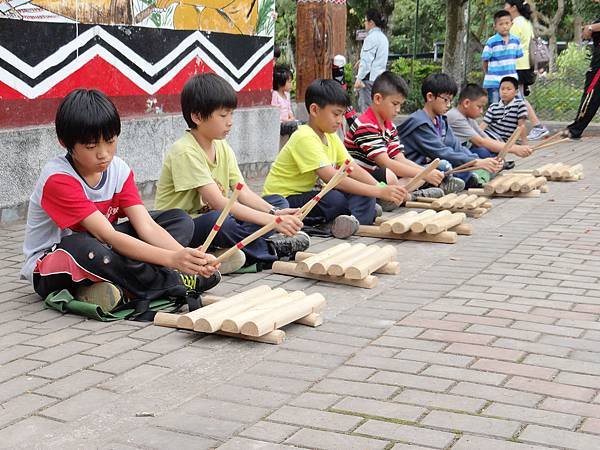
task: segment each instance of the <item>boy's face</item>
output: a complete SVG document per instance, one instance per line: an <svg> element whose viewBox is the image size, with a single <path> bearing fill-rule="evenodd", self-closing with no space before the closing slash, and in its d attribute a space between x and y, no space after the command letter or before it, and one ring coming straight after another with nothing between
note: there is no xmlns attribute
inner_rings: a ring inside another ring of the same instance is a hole
<svg viewBox="0 0 600 450"><path fill-rule="evenodd" d="M205 120L200 118L197 114L192 113L192 118L198 129L206 138L213 140L221 140L226 138L231 129L233 121L233 109L225 108L219 108L212 113L209 118Z"/></svg>
<svg viewBox="0 0 600 450"><path fill-rule="evenodd" d="M510 28L511 28L512 24L512 20L510 16L503 16L496 20L494 25L494 29L502 36L508 36Z"/></svg>
<svg viewBox="0 0 600 450"><path fill-rule="evenodd" d="M508 103L514 99L517 93L517 90L513 84L513 83L505 81L506 82L501 83L500 88L500 97L501 99L505 104Z"/></svg>
<svg viewBox="0 0 600 450"><path fill-rule="evenodd" d="M401 94L381 95L383 94L376 93L373 97L373 102L372 107L377 114L384 120L392 120L395 116L399 114L402 105L405 101L405 97Z"/></svg>
<svg viewBox="0 0 600 450"><path fill-rule="evenodd" d="M343 120L346 109L345 106L329 104L322 108L314 103L310 105L310 115L316 127L323 133L335 133L341 124Z"/></svg>
<svg viewBox="0 0 600 450"><path fill-rule="evenodd" d="M487 102L487 96L483 96L478 99L474 100L466 99L462 102L463 109L466 117L474 119L478 118L482 115L483 111L486 106Z"/></svg>
<svg viewBox="0 0 600 450"><path fill-rule="evenodd" d="M107 140L102 138L96 143L76 143L72 151L72 156L75 166L82 175L87 175L95 173L100 173L106 170L110 164L116 152L117 144L117 135Z"/></svg>
<svg viewBox="0 0 600 450"><path fill-rule="evenodd" d="M445 115L449 109L451 105L453 99L452 95L448 93L435 95L429 91L426 95L426 103L431 106L433 112L437 115Z"/></svg>

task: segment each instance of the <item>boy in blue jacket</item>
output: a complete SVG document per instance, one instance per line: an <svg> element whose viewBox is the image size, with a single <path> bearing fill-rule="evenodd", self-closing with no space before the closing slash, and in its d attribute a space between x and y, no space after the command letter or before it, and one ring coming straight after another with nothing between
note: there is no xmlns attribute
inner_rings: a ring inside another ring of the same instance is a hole
<svg viewBox="0 0 600 450"><path fill-rule="evenodd" d="M479 187L489 180L491 175L502 169L502 162L494 158L481 158L459 143L448 124L446 114L459 88L451 77L445 74L432 74L425 79L422 85L421 90L425 103L423 108L410 115L408 119L398 126L399 137L405 148L405 156L417 164L424 165L436 158L441 159L440 169L445 171L474 160L473 172L467 172L455 175L464 180L467 188L474 187Z"/></svg>

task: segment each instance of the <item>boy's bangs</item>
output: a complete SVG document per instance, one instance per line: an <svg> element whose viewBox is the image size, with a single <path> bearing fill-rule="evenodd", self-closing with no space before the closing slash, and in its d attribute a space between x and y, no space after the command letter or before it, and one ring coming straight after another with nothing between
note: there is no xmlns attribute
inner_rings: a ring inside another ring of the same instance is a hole
<svg viewBox="0 0 600 450"><path fill-rule="evenodd" d="M96 143L103 139L107 141L120 134L121 129L119 116L115 117L114 112L100 104L90 105L90 113L80 118L84 119L74 131L77 137L75 141L85 144Z"/></svg>

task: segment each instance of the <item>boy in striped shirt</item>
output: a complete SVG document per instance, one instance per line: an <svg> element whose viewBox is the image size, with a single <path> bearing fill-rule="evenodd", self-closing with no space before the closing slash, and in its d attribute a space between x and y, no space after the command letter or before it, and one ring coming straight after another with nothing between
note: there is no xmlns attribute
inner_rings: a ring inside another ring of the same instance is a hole
<svg viewBox="0 0 600 450"><path fill-rule="evenodd" d="M501 79L500 88L500 101L490 105L484 117L483 122L480 126L487 135L493 139L506 142L518 126L523 125L528 118L527 107L524 101L517 97L518 89L518 82L516 78L510 77L505 77ZM524 126L521 129L521 145L527 145L527 132Z"/></svg>
<svg viewBox="0 0 600 450"><path fill-rule="evenodd" d="M516 68L516 60L523 56L520 40L509 32L512 25L512 19L510 15L507 11L501 10L494 14L494 28L497 33L488 39L483 50L482 55L484 78L483 87L487 89L488 93L488 99L490 105L499 101L499 89L502 78L509 76L518 80L518 76Z"/></svg>

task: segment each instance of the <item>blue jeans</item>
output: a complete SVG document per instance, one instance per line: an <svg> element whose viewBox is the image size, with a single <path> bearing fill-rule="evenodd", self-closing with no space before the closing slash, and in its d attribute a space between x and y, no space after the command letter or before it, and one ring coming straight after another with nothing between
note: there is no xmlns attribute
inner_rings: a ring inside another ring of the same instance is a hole
<svg viewBox="0 0 600 450"><path fill-rule="evenodd" d="M331 222L339 215L352 215L359 221L361 225L369 225L373 223L375 218L375 206L376 202L375 198L368 197L346 193L334 189L324 196L311 211L304 221L305 225L314 225ZM289 196L285 199L288 201L291 208L298 208L302 206L312 198L318 192L316 191Z"/></svg>
<svg viewBox="0 0 600 450"><path fill-rule="evenodd" d="M233 246L262 226L251 223L240 221L229 215L224 221L214 239L210 248L228 248ZM246 256L246 264L251 264L257 262L272 262L277 260L277 256L270 249L265 239L273 233L271 231L242 249ZM193 219L195 228L190 247L199 247L205 240L221 212L222 211L211 211ZM290 207L288 203L282 196L276 195L264 196L264 199L273 206L281 209Z"/></svg>
<svg viewBox="0 0 600 450"><path fill-rule="evenodd" d="M499 88L485 88L487 89L488 97L488 106L492 104L493 103L498 103L500 100L499 92Z"/></svg>
<svg viewBox="0 0 600 450"><path fill-rule="evenodd" d="M496 153L492 153L491 151L484 147L471 147L470 150L471 152L476 153L479 157L483 159L488 158L494 158L498 155Z"/></svg>

